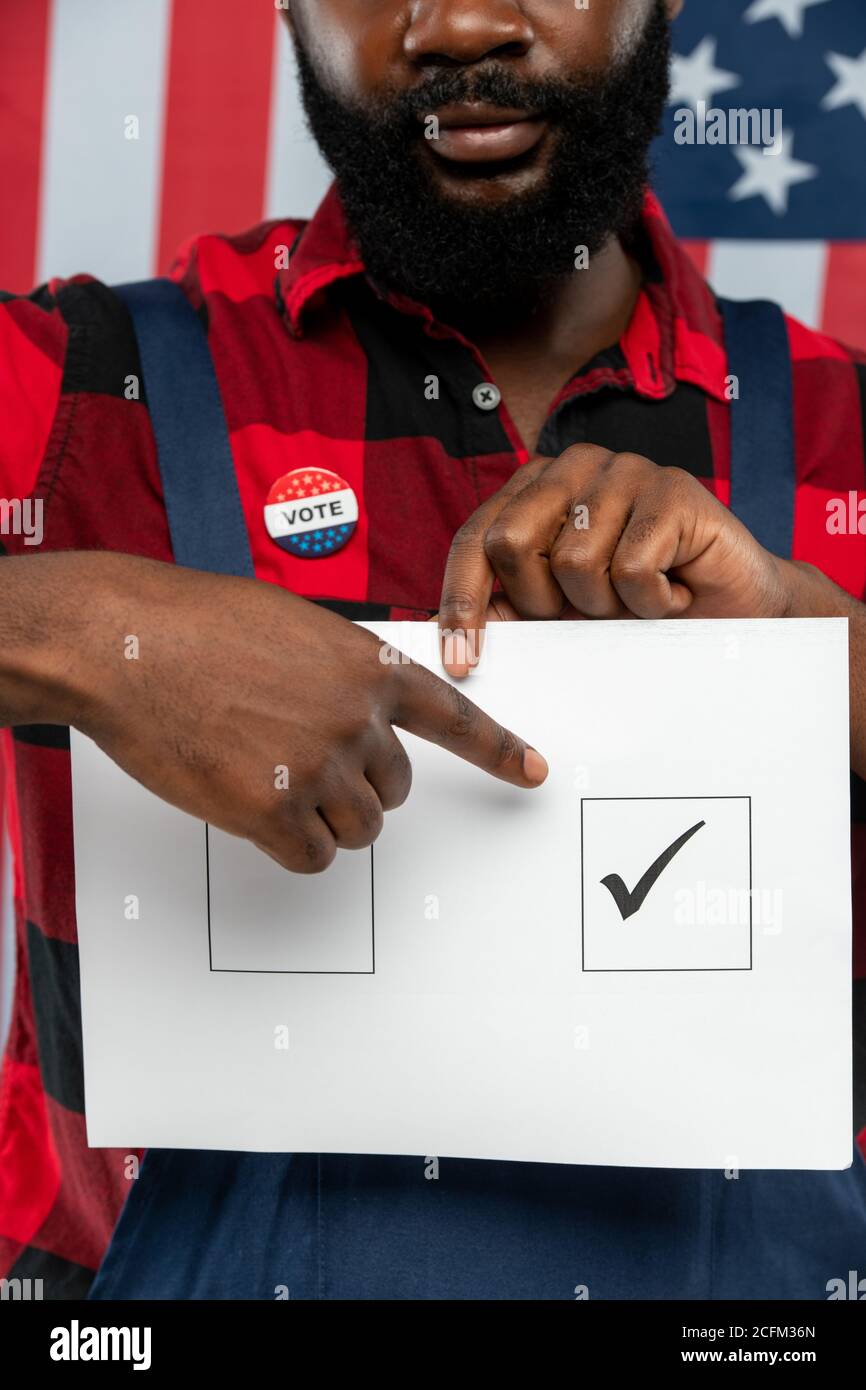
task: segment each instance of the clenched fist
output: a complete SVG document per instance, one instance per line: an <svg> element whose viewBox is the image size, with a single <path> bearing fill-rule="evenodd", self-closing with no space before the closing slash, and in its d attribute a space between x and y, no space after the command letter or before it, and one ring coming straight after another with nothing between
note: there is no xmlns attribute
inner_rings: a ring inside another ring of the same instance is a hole
<svg viewBox="0 0 866 1390"><path fill-rule="evenodd" d="M439 616L445 665L454 676L465 675L477 656L494 586L498 579L507 601L500 616L530 619L585 618L765 617L787 615L798 578L798 567L766 551L728 509L716 500L699 481L679 468L662 467L634 453L616 454L594 445L575 445L556 459L540 458L526 464L460 528L453 541L444 576Z"/></svg>

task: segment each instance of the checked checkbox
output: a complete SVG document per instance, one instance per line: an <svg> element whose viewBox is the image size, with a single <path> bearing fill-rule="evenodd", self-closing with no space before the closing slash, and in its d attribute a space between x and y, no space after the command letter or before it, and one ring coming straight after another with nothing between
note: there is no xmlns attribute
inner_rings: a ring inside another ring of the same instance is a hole
<svg viewBox="0 0 866 1390"><path fill-rule="evenodd" d="M581 801L581 881L582 963L584 971L749 970L752 964L751 798L747 796L586 798Z"/></svg>

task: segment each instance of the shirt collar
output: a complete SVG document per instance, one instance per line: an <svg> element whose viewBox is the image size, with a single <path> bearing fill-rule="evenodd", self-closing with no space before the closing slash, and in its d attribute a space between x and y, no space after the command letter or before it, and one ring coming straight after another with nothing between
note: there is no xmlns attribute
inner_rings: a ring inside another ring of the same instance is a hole
<svg viewBox="0 0 866 1390"><path fill-rule="evenodd" d="M642 210L639 254L645 265L646 277L628 325L618 345L587 366L562 389L560 401L603 384L617 385L654 400L671 395L678 381L692 383L720 401L726 401L727 364L720 317L713 294L681 244L677 240L654 193L646 193ZM365 273L364 263L350 233L336 184L332 184L312 219L302 227L291 250L288 266L277 273L277 297L290 333L296 338L313 329L314 309L335 282ZM374 285L374 291L401 311L420 314L429 333L445 336L451 331L436 324L428 308Z"/></svg>
<svg viewBox="0 0 866 1390"><path fill-rule="evenodd" d="M333 182L310 222L303 225L290 251L288 265L277 273L277 296L288 328L294 336L302 337L309 311L317 304L330 286L340 279L364 273L365 267L351 236L336 186Z"/></svg>
<svg viewBox="0 0 866 1390"><path fill-rule="evenodd" d="M647 191L642 211L641 230L658 272L647 276L619 346L638 393L658 400L671 394L677 382L690 382L721 401L727 401L726 386L727 364L720 316L714 295L683 245L676 238L656 196Z"/></svg>

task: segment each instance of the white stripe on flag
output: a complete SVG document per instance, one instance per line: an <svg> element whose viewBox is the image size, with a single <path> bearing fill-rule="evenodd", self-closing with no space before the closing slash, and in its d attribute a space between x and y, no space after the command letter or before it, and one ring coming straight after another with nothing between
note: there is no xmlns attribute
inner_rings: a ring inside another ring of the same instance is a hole
<svg viewBox="0 0 866 1390"><path fill-rule="evenodd" d="M162 163L163 120L170 0L147 0L147 4L118 4L116 0L54 0L50 38L37 279L89 270L109 282L148 275L153 272ZM124 122L129 115L139 118L139 139L126 139Z"/></svg>
<svg viewBox="0 0 866 1390"><path fill-rule="evenodd" d="M267 183L264 218L309 217L315 210L331 180L331 175L304 123L293 50L285 24L277 14L279 31L274 47L274 56Z"/></svg>
<svg viewBox="0 0 866 1390"><path fill-rule="evenodd" d="M707 278L717 294L736 299L769 299L778 303L790 314L811 327L820 327L827 256L827 243L820 241L719 240L710 243Z"/></svg>

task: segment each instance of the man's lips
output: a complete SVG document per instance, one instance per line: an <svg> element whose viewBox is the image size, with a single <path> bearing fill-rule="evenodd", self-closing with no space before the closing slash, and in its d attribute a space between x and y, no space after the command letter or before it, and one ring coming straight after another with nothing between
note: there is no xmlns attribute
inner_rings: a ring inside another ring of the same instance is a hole
<svg viewBox="0 0 866 1390"><path fill-rule="evenodd" d="M451 162L480 163L512 159L525 153L540 141L548 125L539 113L527 110L497 107L482 103L469 102L444 107L432 113L438 119L438 138L427 140L432 152Z"/></svg>

